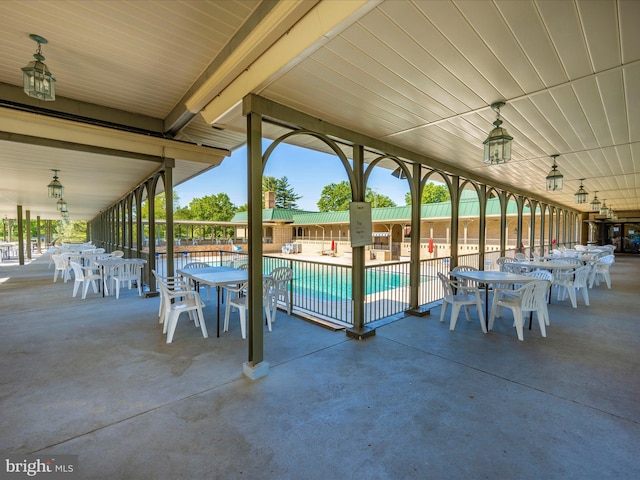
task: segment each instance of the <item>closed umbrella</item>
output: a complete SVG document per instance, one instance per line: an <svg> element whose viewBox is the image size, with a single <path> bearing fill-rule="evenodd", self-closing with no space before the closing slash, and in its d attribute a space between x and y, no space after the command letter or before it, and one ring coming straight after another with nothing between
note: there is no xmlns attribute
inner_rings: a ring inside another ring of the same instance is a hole
<svg viewBox="0 0 640 480"><path fill-rule="evenodd" d="M334 251L335 251L335 242L332 238L331 245L331 250Z"/></svg>
<svg viewBox="0 0 640 480"><path fill-rule="evenodd" d="M429 240L428 247L428 251L429 253L433 253L434 251L434 247L433 240L431 237Z"/></svg>

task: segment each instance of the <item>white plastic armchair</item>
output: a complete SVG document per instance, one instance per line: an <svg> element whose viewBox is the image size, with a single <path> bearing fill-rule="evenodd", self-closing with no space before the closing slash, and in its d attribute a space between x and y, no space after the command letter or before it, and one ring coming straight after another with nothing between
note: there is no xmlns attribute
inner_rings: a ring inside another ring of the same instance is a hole
<svg viewBox="0 0 640 480"><path fill-rule="evenodd" d="M471 321L469 309L469 305L475 305L477 309L479 319L483 333L487 333L482 306L478 289L476 288L475 293L456 293L463 291L465 287L458 282L450 279L442 273L438 272L438 277L440 280L444 291L443 302L441 309L440 321L443 322L448 305L452 304L452 310L450 320L450 330L453 331L456 325L460 310L463 306L468 323Z"/></svg>
<svg viewBox="0 0 640 480"><path fill-rule="evenodd" d="M207 268L211 267L211 265L205 262L190 262L186 264L185 264L183 268L186 269L203 268ZM210 299L210 290L211 286L207 285L205 285L207 293L207 301L211 300Z"/></svg>
<svg viewBox="0 0 640 480"><path fill-rule="evenodd" d="M273 279L276 297L276 301L283 301L286 307L287 314L291 314L292 307L289 289L291 281L293 277L293 272L291 268L287 267L277 267L270 272L269 276Z"/></svg>
<svg viewBox="0 0 640 480"><path fill-rule="evenodd" d="M194 290L170 290L168 284L160 280L154 270L161 295L161 300L163 332L167 334L166 343L172 343L179 318L181 313L187 312L191 320L193 320L196 327L200 327L204 338L208 338L208 333L206 327L202 310L204 305L201 300L198 292Z"/></svg>
<svg viewBox="0 0 640 480"><path fill-rule="evenodd" d="M599 286L600 280L601 279L605 281L609 290L611 288L610 267L615 263L615 259L614 255L607 255L602 257L597 260L593 269L590 277L589 284L590 288L593 287L594 283Z"/></svg>
<svg viewBox="0 0 640 480"><path fill-rule="evenodd" d="M111 272L111 276L110 276L112 287L112 291L115 287L116 298L119 299L120 290L121 284L127 284L129 289L131 289L134 281L136 283L139 296L142 296L142 287L141 274L142 264L135 261L125 261L116 265L115 265Z"/></svg>
<svg viewBox="0 0 640 480"><path fill-rule="evenodd" d="M455 293L466 293L475 294L475 292L478 288L478 284L476 281L465 279L460 278L456 280L460 286L461 290ZM456 272L461 272L478 271L478 269L472 266L464 265L460 265L455 267L451 270L451 274L455 275Z"/></svg>
<svg viewBox="0 0 640 480"><path fill-rule="evenodd" d="M171 291L186 291L193 290L192 286L184 278L180 276L167 277L161 276L154 270L151 271L156 280L156 284L160 293L160 301L158 314L159 324L164 324L164 314L165 308L164 301L164 297L160 288L160 283L162 283Z"/></svg>
<svg viewBox="0 0 640 480"><path fill-rule="evenodd" d="M227 292L226 297L226 302L225 317L223 331L228 331L231 308L237 308L239 311L239 316L242 338L246 339L247 320L248 298L245 293L248 286L248 281L236 287L225 287ZM275 320L277 303L277 292L274 280L268 276L263 279L263 307L265 311L268 329L271 333L272 329L272 324Z"/></svg>
<svg viewBox="0 0 640 480"><path fill-rule="evenodd" d="M53 259L55 268L54 273L53 282L56 282L59 274L66 284L70 277L69 263L68 260L57 254L54 254L50 257Z"/></svg>
<svg viewBox="0 0 640 480"><path fill-rule="evenodd" d="M489 330L492 330L494 322L499 310L503 307L511 309L513 313L515 327L517 332L518 339L523 342L523 328L525 321L525 314L529 312L536 312L536 315L542 337L546 337L546 330L545 325L549 323L546 299L546 294L551 283L547 280L537 280L528 283L516 290L509 292L508 295L498 295L494 297L492 308L489 320Z"/></svg>
<svg viewBox="0 0 640 480"><path fill-rule="evenodd" d="M591 266L587 265L576 269L572 276L565 274L559 277L554 275L554 284L558 286L558 300L565 300L566 296L568 292L573 308L577 308L577 291L581 291L585 305L589 307L588 282L591 270Z"/></svg>
<svg viewBox="0 0 640 480"><path fill-rule="evenodd" d="M90 284L93 288L94 293L98 293L97 283L95 282L101 280L100 272L91 267L83 267L79 264L72 261L70 265L74 273L74 280L73 297L76 297L80 285L82 285L82 299L86 299L86 295Z"/></svg>

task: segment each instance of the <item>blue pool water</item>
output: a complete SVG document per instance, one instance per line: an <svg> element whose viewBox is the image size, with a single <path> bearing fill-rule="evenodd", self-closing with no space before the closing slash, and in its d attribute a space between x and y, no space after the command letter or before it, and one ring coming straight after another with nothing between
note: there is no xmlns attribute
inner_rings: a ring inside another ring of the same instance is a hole
<svg viewBox="0 0 640 480"><path fill-rule="evenodd" d="M330 300L345 300L352 298L352 291L351 270L339 270L335 272L326 272L312 271L296 268L294 272L293 293L318 296ZM365 294L377 293L409 285L409 278L407 274L384 272L367 269L365 273Z"/></svg>

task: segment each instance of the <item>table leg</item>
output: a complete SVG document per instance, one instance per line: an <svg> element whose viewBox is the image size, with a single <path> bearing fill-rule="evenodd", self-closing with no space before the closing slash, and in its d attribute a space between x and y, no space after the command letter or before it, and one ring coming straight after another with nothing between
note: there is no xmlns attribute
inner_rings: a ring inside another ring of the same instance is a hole
<svg viewBox="0 0 640 480"><path fill-rule="evenodd" d="M487 282L485 285L485 320L487 331L488 332L489 325L488 310L488 297L489 285Z"/></svg>
<svg viewBox="0 0 640 480"><path fill-rule="evenodd" d="M220 286L216 286L217 294L217 337L220 337L219 333L220 315L220 306L221 302L220 295L221 295L220 290Z"/></svg>

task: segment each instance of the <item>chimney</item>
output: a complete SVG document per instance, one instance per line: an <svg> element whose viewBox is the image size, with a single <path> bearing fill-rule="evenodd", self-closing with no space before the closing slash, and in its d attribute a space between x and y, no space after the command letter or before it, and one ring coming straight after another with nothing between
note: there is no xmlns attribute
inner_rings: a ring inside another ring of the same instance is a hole
<svg viewBox="0 0 640 480"><path fill-rule="evenodd" d="M275 192L271 191L266 191L264 195L265 203L265 209L271 209L275 208L275 201L276 195L275 197Z"/></svg>

